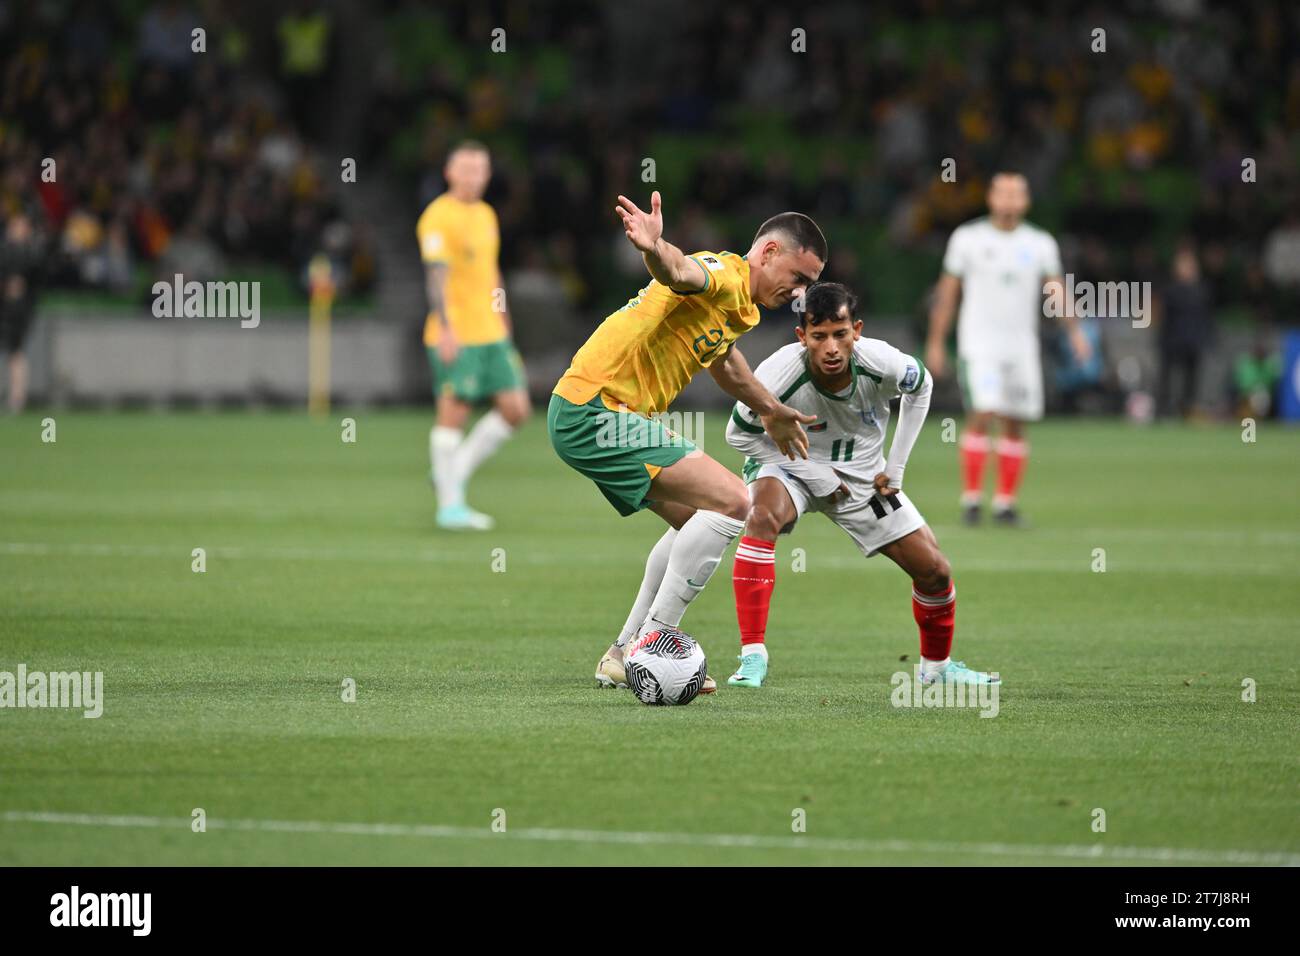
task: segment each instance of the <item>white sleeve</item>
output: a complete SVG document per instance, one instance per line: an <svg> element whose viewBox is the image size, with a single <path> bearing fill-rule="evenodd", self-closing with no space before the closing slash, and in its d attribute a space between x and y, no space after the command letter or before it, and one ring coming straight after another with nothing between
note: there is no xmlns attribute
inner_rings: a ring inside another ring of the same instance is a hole
<svg viewBox="0 0 1300 956"><path fill-rule="evenodd" d="M802 348L796 345L783 347L762 361L753 371L755 378L778 398L799 378L803 370ZM746 451L743 447L731 439L733 435L748 445L753 444L753 439L764 437L762 421L748 406L738 401L734 406L727 430L728 442L739 450Z"/></svg>
<svg viewBox="0 0 1300 956"><path fill-rule="evenodd" d="M902 393L899 413L885 471L890 480L890 486L901 489L906 462L918 437L928 413L932 386L928 375L912 393Z"/></svg>
<svg viewBox="0 0 1300 956"><path fill-rule="evenodd" d="M891 487L901 489L905 467L928 413L932 388L931 379L920 361L881 342L884 347L875 349L873 357L883 368L886 377L881 386L901 396L899 413L885 468Z"/></svg>
<svg viewBox="0 0 1300 956"><path fill-rule="evenodd" d="M921 386L925 373L919 361L882 340L862 338L854 344L854 356L858 363L880 378L879 389L890 397L900 394L910 393Z"/></svg>
<svg viewBox="0 0 1300 956"><path fill-rule="evenodd" d="M1042 267L1042 277L1049 277L1058 276L1063 274L1059 245L1053 236L1044 232L1044 257Z"/></svg>
<svg viewBox="0 0 1300 956"><path fill-rule="evenodd" d="M735 449L748 456L760 458L765 444L775 448L774 444L767 437L762 425L755 422L752 411L738 401L733 409L726 427L726 440Z"/></svg>
<svg viewBox="0 0 1300 956"><path fill-rule="evenodd" d="M963 276L965 269L964 240L963 242L964 230L960 227L950 236L943 259L942 268L944 272L959 278Z"/></svg>

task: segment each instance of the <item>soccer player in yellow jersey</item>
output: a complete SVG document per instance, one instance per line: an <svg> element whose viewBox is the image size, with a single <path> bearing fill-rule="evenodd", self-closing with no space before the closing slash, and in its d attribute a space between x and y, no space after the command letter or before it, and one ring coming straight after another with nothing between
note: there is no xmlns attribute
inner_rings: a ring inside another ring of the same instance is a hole
<svg viewBox="0 0 1300 956"><path fill-rule="evenodd" d="M482 198L491 175L489 151L480 143L467 141L456 146L448 156L444 172L449 189L430 203L418 220L417 233L425 269L429 308L424 335L434 383L438 417L429 437L432 473L438 500L437 524L443 528L487 530L493 519L467 506L464 487L477 467L498 449L530 412L522 361L510 338L511 328L498 261L499 233L495 212ZM490 401L493 407L482 416L467 436L462 433L473 405Z"/></svg>
<svg viewBox="0 0 1300 956"><path fill-rule="evenodd" d="M743 480L651 416L664 412L697 371L705 367L725 392L752 409L784 455L807 457L807 437L800 424L816 421L779 402L754 376L734 341L760 321L758 306L782 308L820 275L828 256L826 239L811 218L791 211L774 217L761 226L747 254L701 252L688 256L664 239L660 195L656 190L648 213L621 195L617 209L627 237L640 252L653 280L595 330L555 387L548 410L548 432L561 459L594 482L619 513L626 516L648 507L670 525L649 555L642 585L621 633L597 665L596 680L602 687L625 686L624 645L658 624L677 627L689 603L702 591L729 545L742 532L751 502Z"/></svg>

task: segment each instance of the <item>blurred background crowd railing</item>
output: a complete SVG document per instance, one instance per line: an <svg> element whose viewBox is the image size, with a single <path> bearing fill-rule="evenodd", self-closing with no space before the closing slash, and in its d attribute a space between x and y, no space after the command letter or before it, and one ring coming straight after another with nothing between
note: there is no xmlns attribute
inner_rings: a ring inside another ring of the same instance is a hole
<svg viewBox="0 0 1300 956"><path fill-rule="evenodd" d="M903 9L831 1L798 11L666 0L652 3L231 2L1 2L0 215L31 220L37 267L12 242L5 269L28 269L42 305L141 310L157 277L258 279L265 309L305 314L307 262L323 251L333 263L343 300L360 315L410 328L413 354L424 305L413 223L441 187L440 166L450 144L470 136L492 147L495 175L487 197L501 217L503 266L521 344L535 376L553 376L586 331L644 283L644 270L611 215L614 195L662 190L670 237L683 247L744 250L759 221L786 208L813 214L832 242L827 276L853 285L871 322L916 342L949 232L982 211L987 176L1000 166L1023 169L1035 193L1030 219L1059 237L1066 269L1082 281L1150 281L1161 298L1199 303L1191 326L1148 336L1152 359L1123 375L1119 354L1108 361L1104 389L1156 391L1167 353L1212 352L1221 362L1210 389L1232 403L1234 383L1269 379L1278 360L1278 330L1300 319L1300 15L1296 4L1147 0L1112 3L917 3ZM1192 279L1174 274L1179 251L1196 260ZM342 159L357 160L357 183L340 181ZM806 30L807 53L790 52L794 28ZM206 52L192 52L193 28L206 31ZM941 179L942 160L955 160L956 183ZM55 160L57 181L41 181L44 159ZM505 52L490 47L495 28L504 28ZM1255 182L1242 182L1245 157L1253 161ZM1104 30L1105 53L1092 51L1096 29ZM655 182L642 182L646 159L654 161Z"/></svg>

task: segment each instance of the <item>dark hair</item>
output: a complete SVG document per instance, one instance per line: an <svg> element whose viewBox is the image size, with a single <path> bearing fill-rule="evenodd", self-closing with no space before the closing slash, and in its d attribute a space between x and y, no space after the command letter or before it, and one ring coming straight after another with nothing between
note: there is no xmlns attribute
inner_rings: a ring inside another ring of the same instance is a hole
<svg viewBox="0 0 1300 956"><path fill-rule="evenodd" d="M755 235L755 241L767 234L778 233L797 251L811 250L824 264L828 259L828 246L825 236L815 222L808 216L795 212L786 212L774 216L762 224Z"/></svg>
<svg viewBox="0 0 1300 956"><path fill-rule="evenodd" d="M1027 174L1019 168L1014 166L1000 166L994 169L988 180L989 187L991 186L994 179L1004 176L1009 177L1016 177L1024 179L1027 185L1029 181Z"/></svg>
<svg viewBox="0 0 1300 956"><path fill-rule="evenodd" d="M462 151L490 153L488 146L479 140L471 139L465 139L458 142L448 151L447 156L448 160L457 153Z"/></svg>
<svg viewBox="0 0 1300 956"><path fill-rule="evenodd" d="M801 324L805 326L816 325L823 321L838 321L841 309L846 306L850 321L854 320L858 299L845 285L835 282L816 282L809 286L805 294L804 309L801 315Z"/></svg>

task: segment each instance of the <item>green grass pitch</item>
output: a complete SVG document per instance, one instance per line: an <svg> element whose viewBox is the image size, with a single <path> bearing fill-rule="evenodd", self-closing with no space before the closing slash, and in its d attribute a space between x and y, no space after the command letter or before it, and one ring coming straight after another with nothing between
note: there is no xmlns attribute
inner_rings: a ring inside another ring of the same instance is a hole
<svg viewBox="0 0 1300 956"><path fill-rule="evenodd" d="M815 514L779 544L769 687L757 692L726 688L737 645L728 556L682 625L702 642L722 690L685 708L644 708L625 691L596 691L590 675L625 616L660 524L650 513L620 520L592 486L553 457L539 415L474 480L470 503L497 516L500 530L482 534L436 532L427 473L427 412L361 411L317 422L297 414L56 413L57 442L42 443L39 414L0 419L0 669L103 671L105 711L97 721L68 710L0 709L0 864L788 864L1260 862L1300 860L1300 667L1295 663L1300 602L1300 431L1264 426L1251 444L1233 427L1133 427L1117 422L1050 422L1034 428L1023 506L1034 527L1025 531L957 526L955 445L942 443L942 414L932 415L908 469L907 490L933 524L958 582L956 658L1003 675L999 713L890 707L890 676L917 660L908 581L886 558L862 560L846 535ZM703 447L733 466L719 416L710 416ZM356 443L341 442L340 419L356 418ZM192 572L192 549L206 548L206 572ZM193 809L206 812L208 832L191 832ZM806 571L792 572L793 547L805 549ZM356 681L356 702L342 701L344 679ZM1255 681L1257 701L1242 701L1244 679ZM1105 832L1094 832L1094 809L1105 810ZM802 808L807 832L791 832Z"/></svg>

